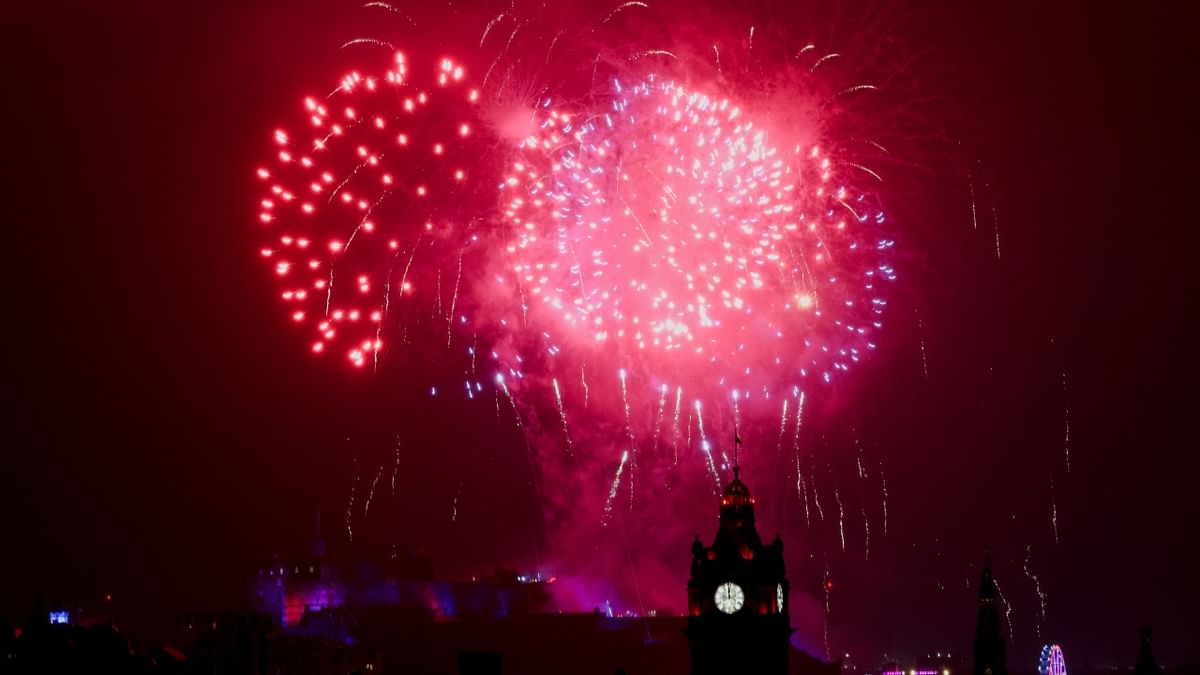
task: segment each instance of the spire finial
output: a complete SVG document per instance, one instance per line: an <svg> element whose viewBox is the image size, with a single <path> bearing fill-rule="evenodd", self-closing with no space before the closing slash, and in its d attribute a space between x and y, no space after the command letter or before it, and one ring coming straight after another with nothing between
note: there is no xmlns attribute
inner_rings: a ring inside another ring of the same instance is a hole
<svg viewBox="0 0 1200 675"><path fill-rule="evenodd" d="M735 478L737 478L740 468L739 454L741 441L735 421L734 440L734 470Z"/></svg>

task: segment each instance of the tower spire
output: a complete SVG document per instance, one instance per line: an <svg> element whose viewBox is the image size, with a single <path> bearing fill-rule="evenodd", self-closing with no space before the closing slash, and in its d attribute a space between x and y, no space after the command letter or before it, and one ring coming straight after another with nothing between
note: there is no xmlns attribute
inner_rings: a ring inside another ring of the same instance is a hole
<svg viewBox="0 0 1200 675"><path fill-rule="evenodd" d="M1152 639L1152 631L1150 627L1146 626L1142 626L1139 630L1140 642L1140 647L1133 671L1133 675L1161 675L1162 671L1153 654L1151 645Z"/></svg>
<svg viewBox="0 0 1200 675"><path fill-rule="evenodd" d="M998 595L998 588L993 577L990 554L985 552L982 574L979 591L979 606L977 612L976 634L973 646L974 658L974 675L1007 675L1006 664L1006 645L1001 634L1000 613L995 601Z"/></svg>
<svg viewBox="0 0 1200 675"><path fill-rule="evenodd" d="M734 438L734 465L733 470L735 479L738 479L740 471L740 460L739 458L741 442L742 442L738 431L737 424L735 421Z"/></svg>

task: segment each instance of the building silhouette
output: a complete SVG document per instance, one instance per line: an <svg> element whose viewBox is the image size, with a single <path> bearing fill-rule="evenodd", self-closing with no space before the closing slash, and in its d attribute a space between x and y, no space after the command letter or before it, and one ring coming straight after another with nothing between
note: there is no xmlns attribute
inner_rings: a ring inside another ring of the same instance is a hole
<svg viewBox="0 0 1200 675"><path fill-rule="evenodd" d="M985 554L979 593L979 605L977 613L977 626L973 645L974 667L974 675L1007 675L1005 662L1006 646L1000 631L1000 614L996 603L998 591L992 575L990 555Z"/></svg>
<svg viewBox="0 0 1200 675"><path fill-rule="evenodd" d="M1151 645L1152 641L1152 629L1148 626L1143 626L1139 629L1140 641L1140 646L1132 675L1162 675L1162 670L1154 656Z"/></svg>
<svg viewBox="0 0 1200 675"><path fill-rule="evenodd" d="M711 547L704 546L698 536L692 546L691 578L688 583L689 616L686 629L691 657L691 674L696 675L782 675L788 673L791 628L787 612L789 587L785 574L782 540L777 536L770 545L763 545L755 526L754 500L747 486L739 478L740 469L735 466L733 479L724 489L720 502L720 524Z"/></svg>

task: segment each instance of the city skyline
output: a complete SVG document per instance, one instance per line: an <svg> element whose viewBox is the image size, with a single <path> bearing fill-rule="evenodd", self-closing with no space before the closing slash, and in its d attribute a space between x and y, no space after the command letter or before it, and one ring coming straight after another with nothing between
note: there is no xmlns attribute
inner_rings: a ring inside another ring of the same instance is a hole
<svg viewBox="0 0 1200 675"><path fill-rule="evenodd" d="M13 101L6 115L17 144L5 198L15 260L7 269L14 305L6 352L14 392L1 512L8 541L0 617L19 624L38 595L71 603L110 602L143 635L183 612L246 607L246 580L270 556L306 550L319 512L329 548L346 557L379 557L393 547L428 550L440 575L461 579L506 568L561 576L561 605L580 612L607 600L619 611L685 613L688 542L712 534L711 483L731 480L734 427L741 433L741 475L759 499L763 537L782 533L793 591L793 644L821 657L847 654L862 668L939 650L967 654L983 553L989 550L1002 597L1010 670L1033 670L1044 644L1061 643L1068 665L1132 666L1137 626L1155 626L1155 655L1167 666L1189 661L1191 606L1198 600L1187 553L1197 514L1188 415L1195 358L1187 343L1191 294L1184 109L1176 102L1188 83L1182 22L1168 4L1131 10L852 3L806 24L803 10L757 4L729 17L769 17L787 36L830 21L829 48L848 58L893 54L926 71L882 70L878 86L915 97L883 110L943 111L904 146L922 150L887 168L878 192L897 251L878 348L833 383L806 382L802 428L795 399L763 420L736 424L735 401L704 400L713 470L699 449L683 458L684 470L646 494L629 487L651 475L649 431L662 414L656 382L631 367L632 411L605 418L581 402L588 382L564 384L565 419L556 419L552 398L514 400L485 373L479 401L462 393L461 368L444 348L386 362L374 375L313 354L308 333L292 326L271 268L260 257L258 167L275 152L273 131L293 123L304 99L365 59L342 45L355 38L391 32L416 64L451 56L445 29L422 38L359 7L315 0L301 5L217 3L183 9L141 3L119 10L85 4L61 15L31 5L17 8L4 49ZM538 482L561 474L532 468L523 415L537 409L540 427L604 448L579 490L546 491ZM773 35L763 26L755 33L714 11L697 13L692 27L712 31L725 69ZM689 36L670 2L612 18L626 28ZM463 45L477 49L487 6L463 7ZM626 370L587 374L612 394L626 387ZM629 442L645 445L641 475L620 454ZM466 50L467 77L482 80L488 61ZM803 452L802 486L789 453L794 441ZM889 41L863 44L879 26Z"/></svg>

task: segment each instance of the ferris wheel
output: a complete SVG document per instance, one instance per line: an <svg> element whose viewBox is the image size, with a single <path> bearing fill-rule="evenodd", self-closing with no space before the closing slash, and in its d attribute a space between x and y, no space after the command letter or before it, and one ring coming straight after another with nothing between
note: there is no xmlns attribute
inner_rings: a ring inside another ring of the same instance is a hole
<svg viewBox="0 0 1200 675"><path fill-rule="evenodd" d="M1066 675L1066 670L1063 652L1059 645L1055 644L1048 644L1042 648L1039 660L1038 671L1039 675Z"/></svg>

